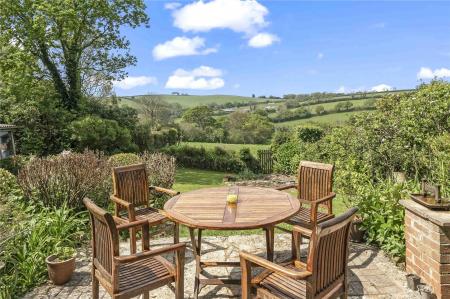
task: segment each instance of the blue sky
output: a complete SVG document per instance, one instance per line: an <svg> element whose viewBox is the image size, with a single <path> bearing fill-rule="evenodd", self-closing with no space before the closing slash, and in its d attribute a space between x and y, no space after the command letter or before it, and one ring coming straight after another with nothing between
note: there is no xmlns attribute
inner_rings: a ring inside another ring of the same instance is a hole
<svg viewBox="0 0 450 299"><path fill-rule="evenodd" d="M450 2L396 2L282 1L263 1L213 0L200 2L147 1L147 11L150 18L150 28L124 28L122 32L131 41L131 53L138 58L137 65L128 68L129 77L120 82L115 82L115 92L120 95L133 95L151 93L169 93L176 91L192 94L281 95L288 93L306 93L318 91L344 91L396 89L414 88L421 80L427 81L434 77L450 78Z"/></svg>

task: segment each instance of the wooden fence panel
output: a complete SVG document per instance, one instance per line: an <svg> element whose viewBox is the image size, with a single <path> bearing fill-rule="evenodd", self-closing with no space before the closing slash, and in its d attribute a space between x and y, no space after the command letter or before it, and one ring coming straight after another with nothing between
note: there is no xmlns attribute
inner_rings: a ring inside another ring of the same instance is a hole
<svg viewBox="0 0 450 299"><path fill-rule="evenodd" d="M267 150L258 150L258 159L261 171L264 174L268 174L272 173L273 169L273 162L272 151L269 149L265 149Z"/></svg>

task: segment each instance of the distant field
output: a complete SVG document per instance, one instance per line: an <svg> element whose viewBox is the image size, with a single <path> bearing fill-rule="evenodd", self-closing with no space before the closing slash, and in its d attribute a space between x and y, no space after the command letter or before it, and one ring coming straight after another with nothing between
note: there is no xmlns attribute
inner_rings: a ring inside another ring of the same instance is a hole
<svg viewBox="0 0 450 299"><path fill-rule="evenodd" d="M203 147L206 149L211 149L217 146L221 147L226 150L231 150L238 151L243 148L249 148L252 154L256 155L258 150L261 149L267 149L271 146L269 145L253 144L234 144L216 143L212 143L192 142L185 142L182 144L186 144L191 146L198 147L198 148Z"/></svg>
<svg viewBox="0 0 450 299"><path fill-rule="evenodd" d="M266 99L253 98L249 97L226 95L207 95L203 96L193 95L184 96L168 95L162 95L163 100L169 103L178 103L185 108L194 107L194 106L212 104L210 103L223 104L230 102L234 103L237 102L262 101L260 102L266 101ZM123 105L128 105L132 107L137 108L139 105L136 104L131 97L121 97ZM136 96L133 98L138 98L141 96Z"/></svg>
<svg viewBox="0 0 450 299"><path fill-rule="evenodd" d="M368 112L366 111L349 111L351 112L346 112L329 114L318 116L314 116L310 118L290 121L277 123L274 125L277 127L282 127L295 126L308 123L332 124L339 124L344 122L350 118L353 115L364 112Z"/></svg>

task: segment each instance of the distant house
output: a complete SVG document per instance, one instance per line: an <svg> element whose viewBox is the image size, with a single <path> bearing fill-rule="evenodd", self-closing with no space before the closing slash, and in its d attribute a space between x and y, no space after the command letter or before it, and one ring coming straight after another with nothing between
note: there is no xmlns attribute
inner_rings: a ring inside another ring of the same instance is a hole
<svg viewBox="0 0 450 299"><path fill-rule="evenodd" d="M222 111L227 113L231 113L236 111L236 108L225 108L223 109L222 110Z"/></svg>
<svg viewBox="0 0 450 299"><path fill-rule="evenodd" d="M7 124L0 124L0 159L2 159L15 155L16 153L15 143L13 133L17 128L16 126Z"/></svg>

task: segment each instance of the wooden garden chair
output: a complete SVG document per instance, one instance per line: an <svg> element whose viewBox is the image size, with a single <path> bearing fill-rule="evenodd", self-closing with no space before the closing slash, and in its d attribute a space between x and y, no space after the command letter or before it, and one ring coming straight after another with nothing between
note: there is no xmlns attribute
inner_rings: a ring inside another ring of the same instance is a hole
<svg viewBox="0 0 450 299"><path fill-rule="evenodd" d="M352 220L358 208L352 208L345 213L333 219L318 224L312 233L307 261L306 263L297 260L293 260L282 264L275 264L261 257L244 252L239 253L242 273L242 299L257 298L261 299L290 298L302 299L323 298L347 298L348 292L347 276L348 268L349 240L349 233ZM251 275L252 264L266 269L252 279Z"/></svg>
<svg viewBox="0 0 450 299"><path fill-rule="evenodd" d="M149 224L147 220L143 220L117 225L113 216L97 206L90 200L86 198L83 202L89 211L92 229L92 298L99 299L99 282L113 298L130 298L143 294L144 299L149 299L149 291L174 282L175 286L175 299L184 299L184 271L185 243L180 243L152 250L149 249ZM142 252L123 256L119 256L119 230L133 228L140 227L142 231ZM175 256L175 266L160 255L173 252Z"/></svg>
<svg viewBox="0 0 450 299"><path fill-rule="evenodd" d="M298 228L291 231L281 227L277 227L284 231L292 233L292 252L294 257L300 258L300 245L302 241L302 236L309 237L317 224L333 218L332 201L336 195L332 190L333 174L334 166L330 164L326 164L306 161L301 161L298 172L298 183L280 187L277 190L297 189L298 198L301 204L301 208L298 214L285 222ZM326 207L326 211L318 210L322 206Z"/></svg>
<svg viewBox="0 0 450 299"><path fill-rule="evenodd" d="M154 186L149 186L147 170L145 164L138 164L134 165L113 168L112 174L113 182L113 187L114 193L111 198L115 205L115 218L120 225L138 220L147 220L150 226L157 226L169 220L165 215L164 211L151 207L149 202L150 196L150 191L166 194L172 196L178 195L180 193L172 190ZM131 226L130 231L130 249L131 253L136 253L136 235L137 229ZM174 222L174 244L179 243L179 225Z"/></svg>

